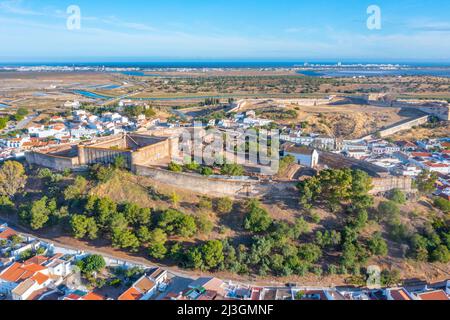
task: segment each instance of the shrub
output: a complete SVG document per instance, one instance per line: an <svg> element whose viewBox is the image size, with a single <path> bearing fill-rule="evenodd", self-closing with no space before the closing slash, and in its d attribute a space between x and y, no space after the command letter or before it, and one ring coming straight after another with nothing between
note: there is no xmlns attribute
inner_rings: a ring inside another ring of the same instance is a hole
<svg viewBox="0 0 450 320"><path fill-rule="evenodd" d="M169 162L168 169L169 171L176 172L180 173L183 172L183 167L180 165L176 163L172 162L170 164Z"/></svg>
<svg viewBox="0 0 450 320"><path fill-rule="evenodd" d="M434 206L446 213L450 213L450 201L447 200L443 198L439 197L438 197L434 199Z"/></svg>
<svg viewBox="0 0 450 320"><path fill-rule="evenodd" d="M216 210L221 214L227 214L231 212L233 208L233 200L229 199L231 198L223 197L225 198L220 198L216 200Z"/></svg>

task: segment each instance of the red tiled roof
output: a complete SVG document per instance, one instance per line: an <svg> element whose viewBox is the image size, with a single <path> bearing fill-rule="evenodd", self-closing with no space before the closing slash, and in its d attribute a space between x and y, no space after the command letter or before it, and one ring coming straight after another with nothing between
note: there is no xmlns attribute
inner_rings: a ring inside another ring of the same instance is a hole
<svg viewBox="0 0 450 320"><path fill-rule="evenodd" d="M401 290L393 290L390 292L393 299L396 300L412 300L403 289L399 289Z"/></svg>
<svg viewBox="0 0 450 320"><path fill-rule="evenodd" d="M121 295L118 299L118 300L123 301L133 301L138 300L143 296L138 290L133 287L131 287Z"/></svg>
<svg viewBox="0 0 450 320"><path fill-rule="evenodd" d="M0 239L7 240L12 236L13 236L17 234L14 230L10 228L6 228L4 231L0 232Z"/></svg>
<svg viewBox="0 0 450 320"><path fill-rule="evenodd" d="M440 291L429 292L420 294L418 296L421 300L440 301L445 301L450 300L449 298L444 291L440 290Z"/></svg>
<svg viewBox="0 0 450 320"><path fill-rule="evenodd" d="M41 273L38 273L31 278L31 279L35 280L39 285L41 285L50 279L49 278L48 276Z"/></svg>
<svg viewBox="0 0 450 320"><path fill-rule="evenodd" d="M432 154L431 153L421 152L415 152L411 153L411 156L414 157L432 157Z"/></svg>
<svg viewBox="0 0 450 320"><path fill-rule="evenodd" d="M106 298L98 294L91 292L82 298L82 300L91 301L97 301L106 300Z"/></svg>

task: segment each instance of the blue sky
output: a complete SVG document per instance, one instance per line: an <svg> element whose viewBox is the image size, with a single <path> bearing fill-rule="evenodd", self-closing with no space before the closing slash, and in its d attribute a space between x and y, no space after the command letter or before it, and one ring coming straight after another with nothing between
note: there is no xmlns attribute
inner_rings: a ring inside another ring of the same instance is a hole
<svg viewBox="0 0 450 320"><path fill-rule="evenodd" d="M328 61L423 61L450 62L450 0L343 0L337 1L321 0L126 0L105 1L101 0L0 0L0 61L56 61L121 60L132 59L148 61L155 60L192 59L242 60L246 59L269 60ZM366 11L369 5L379 5L382 16L382 30L369 30L366 25L368 15ZM81 10L81 30L67 30L66 23L68 15L66 11L69 5L78 5Z"/></svg>

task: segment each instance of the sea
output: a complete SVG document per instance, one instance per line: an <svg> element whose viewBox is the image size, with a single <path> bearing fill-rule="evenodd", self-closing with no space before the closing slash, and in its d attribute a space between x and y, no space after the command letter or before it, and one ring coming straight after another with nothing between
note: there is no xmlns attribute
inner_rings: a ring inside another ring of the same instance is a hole
<svg viewBox="0 0 450 320"><path fill-rule="evenodd" d="M228 69L232 68L257 69L298 68L298 73L306 76L315 77L363 77L396 76L429 76L450 77L450 63L444 63L430 62L426 63L408 62L373 62L349 61L340 63L336 62L315 62L293 61L170 61L164 62L160 61L146 62L106 62L99 61L95 62L50 62L4 63L0 62L0 72L6 68L35 67L42 67L91 68L96 70L109 69L117 69L116 72L131 76L145 76L154 77L159 75L153 72L149 75L146 71L166 69Z"/></svg>

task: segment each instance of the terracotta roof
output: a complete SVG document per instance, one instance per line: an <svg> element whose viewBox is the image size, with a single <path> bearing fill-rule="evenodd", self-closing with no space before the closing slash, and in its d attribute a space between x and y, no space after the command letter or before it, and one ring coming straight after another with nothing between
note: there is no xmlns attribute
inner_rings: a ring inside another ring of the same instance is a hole
<svg viewBox="0 0 450 320"><path fill-rule="evenodd" d="M134 287L143 293L146 293L152 289L156 286L156 283L146 277L143 277L135 283L133 287Z"/></svg>
<svg viewBox="0 0 450 320"><path fill-rule="evenodd" d="M106 298L98 294L91 292L82 298L82 300L91 301L97 301L106 300Z"/></svg>
<svg viewBox="0 0 450 320"><path fill-rule="evenodd" d="M0 279L10 282L17 282L25 280L30 278L34 276L37 272L45 270L46 268L39 265L34 264L30 264L26 265L18 263L14 263L13 265L4 270L2 274L0 274Z"/></svg>
<svg viewBox="0 0 450 320"><path fill-rule="evenodd" d="M0 233L0 239L8 240L11 236L13 236L17 234L14 230L10 228L7 228L1 232Z"/></svg>
<svg viewBox="0 0 450 320"><path fill-rule="evenodd" d="M45 275L41 273L36 273L38 274L34 275L31 279L36 281L39 285L41 285L47 281L49 280L49 276Z"/></svg>
<svg viewBox="0 0 450 320"><path fill-rule="evenodd" d="M415 152L411 153L411 156L414 157L432 157L432 154L431 153L421 152Z"/></svg>
<svg viewBox="0 0 450 320"><path fill-rule="evenodd" d="M48 261L48 258L47 258L43 256L36 256L34 257L33 257L24 262L25 265L30 264L34 264L41 265Z"/></svg>
<svg viewBox="0 0 450 320"><path fill-rule="evenodd" d="M420 294L417 296L422 300L426 300L437 301L437 300L441 301L445 301L450 300L449 298L444 291L440 290L438 291L428 292Z"/></svg>
<svg viewBox="0 0 450 320"><path fill-rule="evenodd" d="M132 287L131 287L121 295L118 299L118 300L123 301L132 301L139 300L143 296L136 288Z"/></svg>
<svg viewBox="0 0 450 320"><path fill-rule="evenodd" d="M391 290L390 294L394 300L412 300L408 295L403 289L398 289L400 290Z"/></svg>
<svg viewBox="0 0 450 320"><path fill-rule="evenodd" d="M445 168L449 167L449 165L440 163L426 162L425 164L430 167L435 168Z"/></svg>

